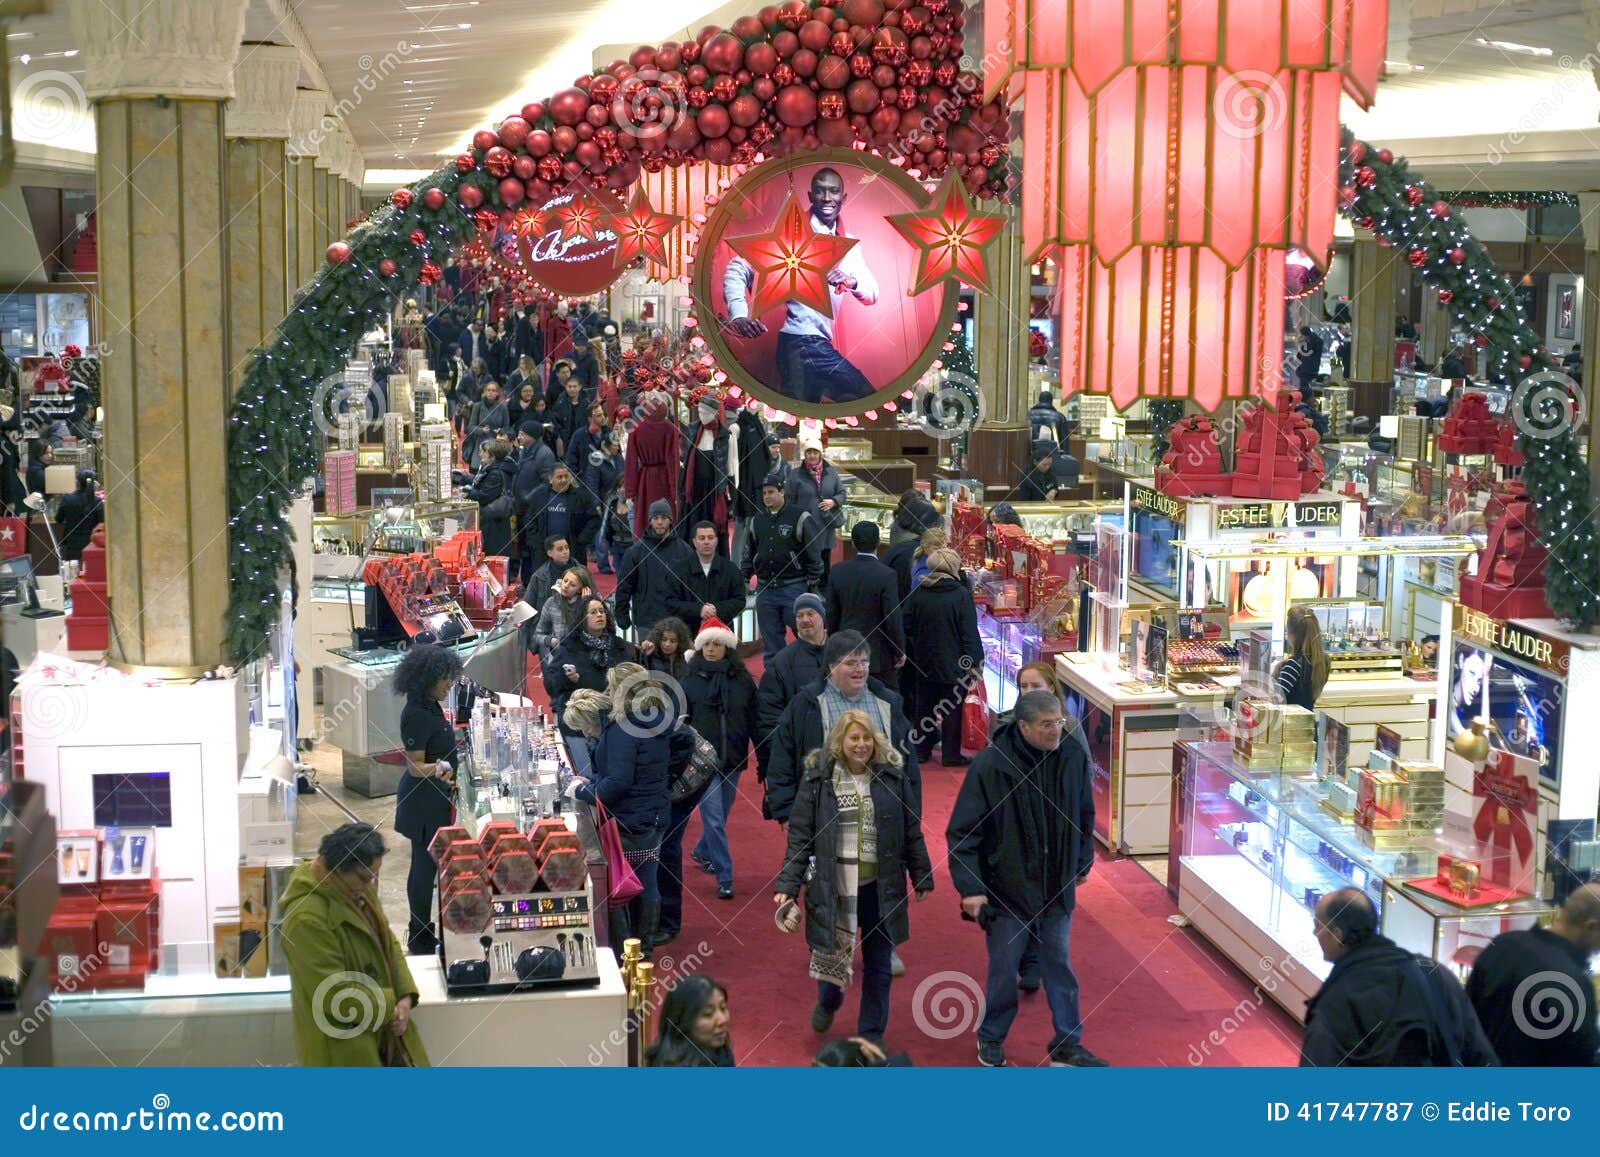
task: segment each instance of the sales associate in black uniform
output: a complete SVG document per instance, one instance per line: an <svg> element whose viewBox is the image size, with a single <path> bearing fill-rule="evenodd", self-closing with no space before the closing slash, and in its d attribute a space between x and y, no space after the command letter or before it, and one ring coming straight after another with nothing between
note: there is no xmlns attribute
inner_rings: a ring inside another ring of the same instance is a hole
<svg viewBox="0 0 1600 1157"><path fill-rule="evenodd" d="M400 722L406 769L398 787L394 830L411 841L411 864L406 883L409 909L408 955L429 955L438 947L431 919L436 872L428 848L436 832L451 821L454 774L455 737L440 705L462 673L462 660L452 649L426 644L413 647L402 659L393 677L393 687L405 700Z"/></svg>

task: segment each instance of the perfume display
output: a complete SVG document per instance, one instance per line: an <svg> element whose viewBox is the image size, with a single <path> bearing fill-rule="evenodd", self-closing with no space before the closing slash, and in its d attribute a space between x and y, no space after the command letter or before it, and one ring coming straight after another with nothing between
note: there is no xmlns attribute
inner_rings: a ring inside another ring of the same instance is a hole
<svg viewBox="0 0 1600 1157"><path fill-rule="evenodd" d="M62 831L57 833L57 880L62 885L84 886L97 884L100 879L100 833L96 831Z"/></svg>
<svg viewBox="0 0 1600 1157"><path fill-rule="evenodd" d="M1405 665L1405 648L1402 642L1391 638L1387 630L1385 609L1381 604L1352 603L1333 605L1313 605L1311 609L1322 629L1323 645L1329 661L1330 679L1370 678L1401 674Z"/></svg>
<svg viewBox="0 0 1600 1157"><path fill-rule="evenodd" d="M511 821L517 830L530 831L538 820L560 816L562 795L570 785L573 774L568 754L553 720L547 720L542 711L530 706L503 707L481 699L474 703L468 725L468 751L458 778L459 805L463 813L484 819Z"/></svg>

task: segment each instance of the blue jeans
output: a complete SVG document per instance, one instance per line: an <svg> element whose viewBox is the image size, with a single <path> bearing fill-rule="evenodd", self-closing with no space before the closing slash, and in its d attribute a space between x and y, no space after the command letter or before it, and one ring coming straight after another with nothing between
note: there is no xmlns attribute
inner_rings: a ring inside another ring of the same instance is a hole
<svg viewBox="0 0 1600 1157"><path fill-rule="evenodd" d="M877 880L861 885L857 900L858 925L861 935L861 964L856 979L861 991L857 1030L859 1035L875 1041L882 1041L887 1028L894 944L880 921ZM831 983L818 981L818 1002L826 1011L835 1012L843 1005L844 991Z"/></svg>
<svg viewBox="0 0 1600 1157"><path fill-rule="evenodd" d="M777 653L787 644L785 630L795 628L794 600L806 591L804 582L792 582L774 587L760 583L756 595L755 610L763 648L764 662L769 665Z"/></svg>
<svg viewBox="0 0 1600 1157"><path fill-rule="evenodd" d="M830 339L819 335L798 335L779 331L776 353L782 393L798 401L814 404L822 402L825 397L833 402L851 401L867 397L874 392L874 387L861 371L839 353Z"/></svg>
<svg viewBox="0 0 1600 1157"><path fill-rule="evenodd" d="M1051 1011L1054 1034L1050 1046L1080 1043L1082 1035L1078 983L1070 965L1069 952L1071 913L1056 911L1030 924L1007 914L997 914L987 930L988 969L986 985L986 1014L976 1033L980 1040L1004 1042L1018 1010L1018 967L1030 942L1030 931L1037 934L1042 983Z"/></svg>
<svg viewBox="0 0 1600 1157"><path fill-rule="evenodd" d="M714 868L718 885L731 885L733 881L733 864L726 829L726 822L735 798L742 769L731 773L724 771L709 786L700 803L702 833L692 853L695 858L706 861Z"/></svg>

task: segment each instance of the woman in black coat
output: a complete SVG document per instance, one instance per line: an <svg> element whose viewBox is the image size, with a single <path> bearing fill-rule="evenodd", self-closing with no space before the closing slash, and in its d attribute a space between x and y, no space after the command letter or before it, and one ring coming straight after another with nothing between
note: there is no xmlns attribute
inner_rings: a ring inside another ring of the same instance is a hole
<svg viewBox="0 0 1600 1157"><path fill-rule="evenodd" d="M826 1033L850 983L856 931L860 930L862 970L858 1035L881 1043L887 1026L894 946L909 939L908 880L921 900L934 890L932 868L915 805L916 792L905 775L902 758L864 711L842 711L830 730L824 749L808 756L794 806L789 814L787 848L773 898L787 929L793 914L787 907L805 886L806 940L811 953L810 975L818 981L818 1002L812 1012L812 1028ZM868 861L860 858L868 845L860 841L859 798L870 794L876 838L874 856ZM807 867L814 859L814 872L807 882Z"/></svg>
<svg viewBox="0 0 1600 1157"><path fill-rule="evenodd" d="M92 471L80 470L77 477L78 490L61 499L57 509L56 521L61 530L60 547L62 560L81 561L83 552L92 539L95 530L104 520L104 505L95 492L97 481Z"/></svg>
<svg viewBox="0 0 1600 1157"><path fill-rule="evenodd" d="M848 499L836 468L824 458L820 437L812 432L805 432L801 437L802 462L790 471L784 485L785 504L796 506L812 515L821 529L816 540L823 564L821 580L825 586L831 566L832 555L837 544L837 531L843 524L843 509Z"/></svg>
<svg viewBox="0 0 1600 1157"><path fill-rule="evenodd" d="M722 770L700 801L702 834L691 854L696 864L716 877L719 899L733 899L733 867L726 826L758 724L759 704L756 684L737 654L735 635L726 625L714 617L705 621L695 640L696 651L682 680L691 725L720 752Z"/></svg>
<svg viewBox="0 0 1600 1157"><path fill-rule="evenodd" d="M928 555L928 569L910 595L904 615L908 649L907 664L916 671L916 738L920 762L930 761L936 737L941 740L943 765L964 766L971 761L960 755L961 709L969 685L982 675L984 652L978 633L973 595L960 579L960 556L953 550L942 546Z"/></svg>
<svg viewBox="0 0 1600 1157"><path fill-rule="evenodd" d="M512 543L511 515L514 505L515 466L509 461L510 445L504 439L496 438L485 444L483 465L465 493L479 504L479 526L482 533L483 555L488 556L510 556Z"/></svg>
<svg viewBox="0 0 1600 1157"><path fill-rule="evenodd" d="M556 718L560 719L570 692L580 687L607 692L607 675L611 668L632 658L632 648L617 634L609 605L600 597L591 597L585 602L581 617L543 666L543 680ZM570 735L563 721L561 728L564 735Z"/></svg>

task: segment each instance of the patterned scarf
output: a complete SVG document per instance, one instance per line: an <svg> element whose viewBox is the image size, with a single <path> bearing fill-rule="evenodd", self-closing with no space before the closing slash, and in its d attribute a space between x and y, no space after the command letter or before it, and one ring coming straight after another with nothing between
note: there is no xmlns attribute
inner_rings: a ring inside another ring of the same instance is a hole
<svg viewBox="0 0 1600 1157"><path fill-rule="evenodd" d="M877 835L875 811L870 790L873 772L870 767L857 777L842 760L831 764L831 783L837 806L835 829L837 843L834 953L812 950L809 975L814 979L832 984L842 989L850 987L858 921L858 894L862 882L875 880L877 873Z"/></svg>

